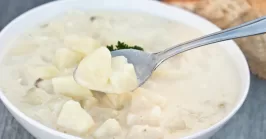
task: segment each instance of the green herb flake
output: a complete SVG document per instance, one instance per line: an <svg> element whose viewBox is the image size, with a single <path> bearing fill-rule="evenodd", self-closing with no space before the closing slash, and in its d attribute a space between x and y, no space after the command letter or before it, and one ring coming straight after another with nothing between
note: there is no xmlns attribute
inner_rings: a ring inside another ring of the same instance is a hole
<svg viewBox="0 0 266 139"><path fill-rule="evenodd" d="M112 45L107 45L106 47L111 51L119 50L124 49L134 49L142 51L143 51L145 50L141 47L136 45L134 46L130 46L127 44L123 42L118 41L115 47Z"/></svg>

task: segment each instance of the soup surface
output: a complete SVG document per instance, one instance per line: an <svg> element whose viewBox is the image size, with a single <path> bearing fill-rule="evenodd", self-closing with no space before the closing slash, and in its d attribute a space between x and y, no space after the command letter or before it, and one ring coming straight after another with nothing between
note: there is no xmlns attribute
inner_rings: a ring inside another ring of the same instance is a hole
<svg viewBox="0 0 266 139"><path fill-rule="evenodd" d="M142 86L133 92L127 92L119 94L102 93L90 90L77 84L72 77L74 69L85 56L91 54L100 47L115 44L119 41L132 45L142 46L146 52L156 52L177 44L202 35L198 30L174 21L141 13L93 12L88 13L76 11L72 11L47 23L26 32L15 40L7 51L1 63L1 73L0 85L1 89L12 103L28 116L51 128L88 139L174 139L184 137L214 125L227 115L235 105L240 91L239 78L236 68L227 53L218 44L195 49L176 56L166 61L155 71L150 79Z"/></svg>

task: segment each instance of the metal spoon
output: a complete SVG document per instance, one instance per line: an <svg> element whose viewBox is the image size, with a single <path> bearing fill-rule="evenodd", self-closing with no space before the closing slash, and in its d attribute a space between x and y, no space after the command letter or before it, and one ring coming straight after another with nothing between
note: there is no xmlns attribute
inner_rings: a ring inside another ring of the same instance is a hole
<svg viewBox="0 0 266 139"><path fill-rule="evenodd" d="M251 36L266 33L266 15L265 17L259 18L255 20L248 22L238 26L221 31L190 41L177 45L160 52L154 53L147 53L142 51L131 49L127 49L114 51L111 53L113 57L118 56L125 56L128 60L128 62L133 64L134 65L138 80L140 86L144 84L152 74L153 71L163 62L169 58L186 51L203 46L219 42L233 39L237 38Z"/></svg>

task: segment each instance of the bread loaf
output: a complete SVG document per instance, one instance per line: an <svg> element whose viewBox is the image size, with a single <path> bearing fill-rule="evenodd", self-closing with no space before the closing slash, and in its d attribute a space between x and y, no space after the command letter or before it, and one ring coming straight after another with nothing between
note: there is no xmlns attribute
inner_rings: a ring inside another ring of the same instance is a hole
<svg viewBox="0 0 266 139"><path fill-rule="evenodd" d="M263 15L266 15L266 0L165 0L165 2L182 7L183 8L193 12L204 17L223 29L235 26L243 23L257 18ZM255 36L251 37L236 39L236 42L244 53L249 63L250 68L253 74L255 74L262 78L266 79L266 35Z"/></svg>

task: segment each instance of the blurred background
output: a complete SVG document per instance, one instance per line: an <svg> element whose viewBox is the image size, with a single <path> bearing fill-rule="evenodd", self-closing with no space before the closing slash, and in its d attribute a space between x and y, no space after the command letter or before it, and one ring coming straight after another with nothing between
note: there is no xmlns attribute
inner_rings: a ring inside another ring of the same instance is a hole
<svg viewBox="0 0 266 139"><path fill-rule="evenodd" d="M211 139L266 139L266 66L266 37L263 35L258 37L252 37L247 40L236 40L242 50L245 54L249 62L252 71L251 88L247 100L241 109L225 127ZM163 2L176 6L178 6L195 13L206 18L221 28L227 28L256 18L261 16L266 15L266 0L164 0ZM28 10L45 3L50 2L54 0L0 0L0 30L7 25L10 21ZM17 123L5 108L1 101L0 104L0 139L35 139L26 130Z"/></svg>

